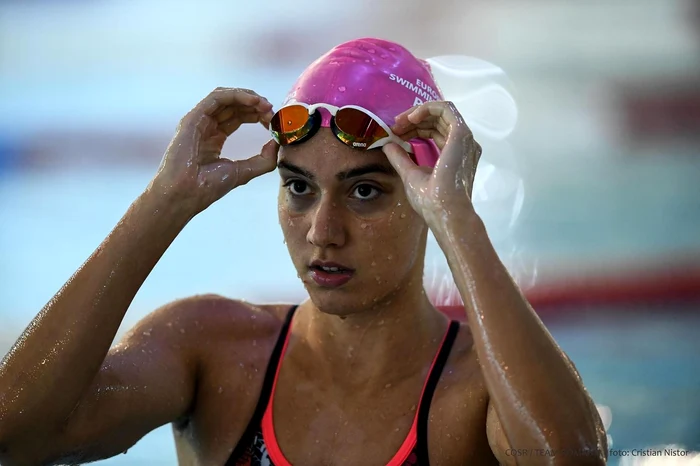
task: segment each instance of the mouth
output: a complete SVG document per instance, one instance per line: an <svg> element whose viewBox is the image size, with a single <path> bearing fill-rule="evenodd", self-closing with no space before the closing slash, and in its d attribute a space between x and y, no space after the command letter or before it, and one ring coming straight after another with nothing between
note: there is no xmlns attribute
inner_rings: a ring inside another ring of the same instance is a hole
<svg viewBox="0 0 700 466"><path fill-rule="evenodd" d="M327 262L315 260L309 266L311 270L316 270L328 273L353 273L354 269L339 263L331 262Z"/></svg>
<svg viewBox="0 0 700 466"><path fill-rule="evenodd" d="M345 284L353 277L355 270L347 266L332 262L314 261L309 266L311 277L319 286L326 288L337 288Z"/></svg>

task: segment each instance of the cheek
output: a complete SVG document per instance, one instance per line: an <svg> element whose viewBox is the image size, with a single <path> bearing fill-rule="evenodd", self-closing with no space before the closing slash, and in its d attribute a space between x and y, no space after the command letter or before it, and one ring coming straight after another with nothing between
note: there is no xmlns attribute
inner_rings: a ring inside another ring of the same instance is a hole
<svg viewBox="0 0 700 466"><path fill-rule="evenodd" d="M294 228L294 221L292 216L289 211L288 207L281 195L281 199L278 203L278 215L279 223L286 241L290 240L290 235L293 234Z"/></svg>
<svg viewBox="0 0 700 466"><path fill-rule="evenodd" d="M372 221L360 221L357 231L360 246L363 254L376 256L383 261L396 261L402 258L409 259L418 251L422 235L426 227L424 221L407 204L399 203L386 215L379 219Z"/></svg>

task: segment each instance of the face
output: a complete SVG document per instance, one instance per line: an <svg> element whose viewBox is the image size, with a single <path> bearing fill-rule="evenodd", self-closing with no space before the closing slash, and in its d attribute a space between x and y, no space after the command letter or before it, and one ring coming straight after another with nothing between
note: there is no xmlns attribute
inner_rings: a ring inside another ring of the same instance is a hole
<svg viewBox="0 0 700 466"><path fill-rule="evenodd" d="M402 182L380 149L366 152L353 149L338 141L329 129L321 128L312 138L302 144L282 147L280 151L279 170L281 181L278 203L279 219L292 261L314 304L323 312L339 315L346 315L388 302L396 294L422 288L423 260L427 230L425 223L411 208L406 198Z"/></svg>

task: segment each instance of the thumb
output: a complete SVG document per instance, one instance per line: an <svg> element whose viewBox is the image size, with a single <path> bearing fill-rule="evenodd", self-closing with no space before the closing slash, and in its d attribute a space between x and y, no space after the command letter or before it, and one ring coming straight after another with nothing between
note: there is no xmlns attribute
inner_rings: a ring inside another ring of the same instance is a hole
<svg viewBox="0 0 700 466"><path fill-rule="evenodd" d="M279 145L273 140L269 140L261 149L261 153L245 160L240 160L235 162L238 170L237 182L236 186L244 185L254 178L269 172L275 169L277 165L277 157L279 149Z"/></svg>
<svg viewBox="0 0 700 466"><path fill-rule="evenodd" d="M211 186L217 186L220 191L219 197L223 196L233 189L239 186L244 185L254 178L271 171L276 167L277 161L277 154L279 147L275 141L271 140L263 146L261 153L245 160L232 161L228 159L219 159L215 162L202 166L200 170L200 176L204 184Z"/></svg>
<svg viewBox="0 0 700 466"><path fill-rule="evenodd" d="M393 143L388 143L381 148L389 161L401 178L405 184L409 178L414 175L419 168L413 161L405 150L397 144Z"/></svg>

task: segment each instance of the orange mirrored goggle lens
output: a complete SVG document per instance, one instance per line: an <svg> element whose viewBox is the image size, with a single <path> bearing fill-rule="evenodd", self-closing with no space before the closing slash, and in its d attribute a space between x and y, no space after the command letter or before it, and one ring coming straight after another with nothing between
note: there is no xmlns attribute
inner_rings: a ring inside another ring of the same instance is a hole
<svg viewBox="0 0 700 466"><path fill-rule="evenodd" d="M310 130L313 124L313 120L310 116L307 108L300 105L293 105L280 109L273 117L270 123L271 130L278 143L282 145L294 143L305 136Z"/></svg>
<svg viewBox="0 0 700 466"><path fill-rule="evenodd" d="M365 113L357 109L351 108L342 108L335 114L335 126L337 130L336 134L344 143L358 149L367 148L377 141L388 136L387 132L371 117Z"/></svg>
<svg viewBox="0 0 700 466"><path fill-rule="evenodd" d="M358 149L366 149L379 140L388 136L387 132L372 117L358 109L350 108L340 108L334 118L334 132L338 138L348 146ZM310 115L307 108L301 105L293 105L280 109L273 117L270 124L273 135L280 145L286 145L301 141L305 137L313 130L314 124L321 124Z"/></svg>

